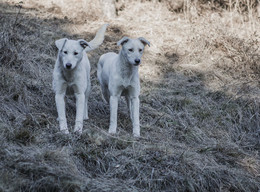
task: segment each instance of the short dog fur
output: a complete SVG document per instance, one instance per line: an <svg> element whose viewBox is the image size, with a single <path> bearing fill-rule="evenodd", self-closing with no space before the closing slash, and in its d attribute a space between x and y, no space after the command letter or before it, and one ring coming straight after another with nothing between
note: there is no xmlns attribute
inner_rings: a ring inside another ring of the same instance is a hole
<svg viewBox="0 0 260 192"><path fill-rule="evenodd" d="M53 88L55 92L55 99L58 115L58 119L59 123L60 131L69 134L65 111L65 103L64 98L66 93L69 94L68 90L72 90L76 98L76 117L74 131L78 133L82 133L83 123L83 118L84 120L88 119L88 99L90 92L91 88L90 77L90 64L86 52L90 51L96 48L101 45L104 39L104 35L107 25L107 23L100 28L95 37L92 41L88 42L82 39L78 40L70 40L66 38L60 39L55 42L58 49L59 50L53 73Z"/></svg>
<svg viewBox="0 0 260 192"><path fill-rule="evenodd" d="M145 45L150 45L149 41L142 37L135 39L131 39L127 37L124 37L116 43L118 46L122 45L122 48L118 54L112 52L104 54L100 58L98 64L97 75L101 86L102 92L104 98L110 105L110 118L109 133L114 134L116 133L117 124L117 120L118 100L120 96L125 96L130 113L130 117L132 122L133 130L133 135L139 138L140 134L139 111L139 104L140 84L138 71Z"/></svg>

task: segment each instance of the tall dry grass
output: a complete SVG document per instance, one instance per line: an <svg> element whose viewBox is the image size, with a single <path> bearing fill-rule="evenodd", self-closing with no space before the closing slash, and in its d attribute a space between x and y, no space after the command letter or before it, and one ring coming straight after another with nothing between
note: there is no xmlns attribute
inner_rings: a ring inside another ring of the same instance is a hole
<svg viewBox="0 0 260 192"><path fill-rule="evenodd" d="M97 50L88 54L92 65L91 78L93 86L89 104L90 119L84 123L84 130L81 136L60 134L58 128L54 97L51 87L51 76L57 53L54 41L62 37L91 39L99 26L108 20L103 18L90 17L86 23L54 11L59 8L49 9L39 7L35 10L30 8L19 8L1 3L0 21L1 25L0 32L0 148L0 191L256 191L260 190L259 169L260 158L258 153L260 144L259 117L259 38L252 29L243 26L251 26L250 22L241 22L235 18L232 26L230 20L230 10L214 11L205 8L204 12L188 19L184 13L172 13L165 4L158 2L129 1L118 13L118 17L109 21L110 25L106 35L104 44ZM141 139L136 139L131 136L132 129L124 101L119 101L118 136L107 135L109 120L109 106L102 102L100 91L96 76L96 64L100 55L109 51L119 51L115 42L125 35L133 37L144 36L151 42L151 47L146 49L140 71L142 89L140 99ZM75 112L75 101L73 97L68 97L67 104L68 122L71 128L74 122Z"/></svg>

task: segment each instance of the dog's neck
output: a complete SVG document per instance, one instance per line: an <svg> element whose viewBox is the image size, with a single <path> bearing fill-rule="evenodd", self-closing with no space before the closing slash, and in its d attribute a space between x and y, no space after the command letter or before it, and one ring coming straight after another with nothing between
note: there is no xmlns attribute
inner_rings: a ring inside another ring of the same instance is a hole
<svg viewBox="0 0 260 192"><path fill-rule="evenodd" d="M74 79L74 72L73 72L75 69L69 71L69 70L64 69L63 65L62 67L61 65L61 69L62 75L63 77L66 82L72 82Z"/></svg>
<svg viewBox="0 0 260 192"><path fill-rule="evenodd" d="M138 73L138 68L140 67L135 66L130 63L129 62L126 58L122 52L122 49L119 54L119 58L120 62L119 66L117 66L119 69L120 74L122 78L126 78L131 79L135 73Z"/></svg>

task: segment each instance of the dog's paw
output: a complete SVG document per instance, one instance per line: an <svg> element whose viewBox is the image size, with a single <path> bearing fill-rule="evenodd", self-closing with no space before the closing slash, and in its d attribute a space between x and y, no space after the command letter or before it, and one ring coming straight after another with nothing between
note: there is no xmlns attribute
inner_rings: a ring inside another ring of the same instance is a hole
<svg viewBox="0 0 260 192"><path fill-rule="evenodd" d="M88 120L89 119L88 115L84 115L83 120Z"/></svg>
<svg viewBox="0 0 260 192"><path fill-rule="evenodd" d="M69 131L68 130L66 121L59 121L60 127L60 132L64 133L65 134L69 134Z"/></svg>
<svg viewBox="0 0 260 192"><path fill-rule="evenodd" d="M136 137L140 137L140 128L138 127L139 128L134 128L133 132L133 136Z"/></svg>
<svg viewBox="0 0 260 192"><path fill-rule="evenodd" d="M74 132L74 133L81 134L82 134L83 124L82 122L77 121L75 125Z"/></svg>
<svg viewBox="0 0 260 192"><path fill-rule="evenodd" d="M82 133L82 129L74 129L74 133L77 134L81 135Z"/></svg>
<svg viewBox="0 0 260 192"><path fill-rule="evenodd" d="M60 129L60 132L65 134L69 134L69 133L68 129Z"/></svg>
<svg viewBox="0 0 260 192"><path fill-rule="evenodd" d="M112 135L116 134L116 128L112 128L110 127L108 133L110 134L114 134Z"/></svg>

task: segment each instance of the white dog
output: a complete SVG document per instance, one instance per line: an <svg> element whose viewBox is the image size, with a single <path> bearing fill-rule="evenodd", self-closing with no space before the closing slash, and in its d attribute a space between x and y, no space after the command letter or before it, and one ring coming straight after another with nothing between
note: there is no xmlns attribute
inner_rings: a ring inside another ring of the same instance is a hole
<svg viewBox="0 0 260 192"><path fill-rule="evenodd" d="M117 118L118 100L120 96L125 96L130 113L131 118L133 127L133 135L139 138L140 134L139 113L139 102L140 86L138 70L139 66L141 62L141 58L144 50L144 46L148 44L150 47L150 43L146 39L141 37L137 39L131 39L127 37L123 37L120 41L116 42L118 46L122 45L122 49L121 49L119 54L114 53L110 52L105 54L100 57L98 64L97 74L101 87L104 99L110 104L110 120L109 133L113 134L116 133L117 123Z"/></svg>
<svg viewBox="0 0 260 192"><path fill-rule="evenodd" d="M104 35L107 25L107 23L100 28L95 37L92 41L88 42L82 39L78 40L69 40L65 38L57 40L55 43L59 51L54 70L53 75L53 88L55 92L55 99L58 115L59 125L61 131L67 134L69 133L67 126L67 122L65 112L65 103L64 98L65 94L70 92L67 89L69 86L73 91L76 98L76 118L74 132L82 133L83 123L83 118L84 120L88 119L88 99L90 92L91 87L90 76L90 64L86 52L90 51L96 48L101 45L104 39Z"/></svg>

